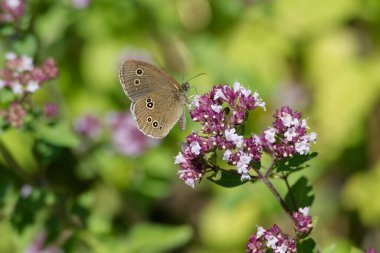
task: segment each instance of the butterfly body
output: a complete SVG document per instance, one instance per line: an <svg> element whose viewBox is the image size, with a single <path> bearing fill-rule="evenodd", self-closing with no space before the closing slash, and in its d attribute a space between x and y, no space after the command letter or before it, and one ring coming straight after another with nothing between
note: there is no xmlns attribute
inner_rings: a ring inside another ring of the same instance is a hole
<svg viewBox="0 0 380 253"><path fill-rule="evenodd" d="M162 138L166 136L173 127L180 119L184 111L184 107L188 102L187 92L189 88L189 84L187 82L181 85L173 78L158 68L148 63L135 60L126 60L121 66L119 74L120 81L125 93L132 101L131 107L131 111L137 126L144 134L154 138Z"/></svg>

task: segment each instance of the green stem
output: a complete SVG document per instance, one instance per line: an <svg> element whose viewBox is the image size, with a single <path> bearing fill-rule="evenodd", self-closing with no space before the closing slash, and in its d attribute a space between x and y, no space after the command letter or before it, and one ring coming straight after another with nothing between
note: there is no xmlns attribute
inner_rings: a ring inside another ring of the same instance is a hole
<svg viewBox="0 0 380 253"><path fill-rule="evenodd" d="M277 190L265 175L263 175L259 169L255 169L255 170L258 175L258 176L273 194L276 199L280 204L283 210L286 212L293 222L295 222L292 213L283 199Z"/></svg>

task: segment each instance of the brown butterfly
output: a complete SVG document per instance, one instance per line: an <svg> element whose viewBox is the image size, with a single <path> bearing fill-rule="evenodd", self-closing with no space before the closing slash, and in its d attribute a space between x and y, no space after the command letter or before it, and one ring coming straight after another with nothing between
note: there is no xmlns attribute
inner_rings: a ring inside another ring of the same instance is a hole
<svg viewBox="0 0 380 253"><path fill-rule="evenodd" d="M187 93L190 87L188 82L180 84L170 76L158 68L146 62L135 60L125 60L121 66L119 74L120 82L126 95L131 99L132 103L130 108L138 128L146 135L155 138L164 138L178 121L181 130L185 129L185 121L184 106L189 104Z"/></svg>

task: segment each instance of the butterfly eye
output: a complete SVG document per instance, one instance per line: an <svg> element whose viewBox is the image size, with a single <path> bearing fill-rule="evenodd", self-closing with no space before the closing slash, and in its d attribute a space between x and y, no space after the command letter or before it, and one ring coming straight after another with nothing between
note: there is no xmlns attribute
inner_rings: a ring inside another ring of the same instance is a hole
<svg viewBox="0 0 380 253"><path fill-rule="evenodd" d="M152 118L150 117L148 117L147 120L148 123L151 123L152 122Z"/></svg>
<svg viewBox="0 0 380 253"><path fill-rule="evenodd" d="M153 125L154 128L157 128L158 126L158 122L156 121L154 121L152 125Z"/></svg>
<svg viewBox="0 0 380 253"><path fill-rule="evenodd" d="M146 105L148 109L152 109L154 107L154 103L152 102L148 102L150 103L146 103L148 104Z"/></svg>
<svg viewBox="0 0 380 253"><path fill-rule="evenodd" d="M136 86L140 84L140 80L139 79L136 79L135 78L134 83Z"/></svg>
<svg viewBox="0 0 380 253"><path fill-rule="evenodd" d="M140 68L139 67L136 71L136 75L141 76L143 75L143 70Z"/></svg>

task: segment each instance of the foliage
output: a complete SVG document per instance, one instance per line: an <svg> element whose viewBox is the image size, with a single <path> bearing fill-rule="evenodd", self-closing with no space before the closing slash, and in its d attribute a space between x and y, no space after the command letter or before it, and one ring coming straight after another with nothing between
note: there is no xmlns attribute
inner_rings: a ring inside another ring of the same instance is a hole
<svg viewBox="0 0 380 253"><path fill-rule="evenodd" d="M371 196L378 191L379 165L379 117L380 64L378 35L380 3L371 0L303 1L299 0L279 1L233 1L199 0L154 1L62 0L58 1L26 0L14 1L0 0L0 70L19 71L22 75L8 76L0 72L0 235L0 252L111 252L242 252L249 236L255 231L256 223L268 228L277 222L284 233L297 237L300 253L316 247L324 252L362 252L357 248L380 247L376 235L380 217L379 201ZM231 161L222 160L224 150L217 150L214 157L206 156L208 163L220 166L207 172L195 191L177 182L175 165L172 160L185 138L198 124L190 121L184 133L175 128L163 141L152 141L143 136L134 126L133 118L128 112L129 104L118 82L118 70L121 60L128 57L153 62L181 81L203 71L208 74L191 81L191 93L206 94L214 84L234 83L236 78L253 92L259 91L264 101L268 101L267 112L256 110L243 117L246 123L236 128L236 134L249 138L251 132L261 132L270 121L269 115L284 104L306 113L311 128L318 133L318 143L312 149L319 152L310 152L276 160L267 178L291 213L297 212L297 218L309 222L309 216L298 212L300 207L313 206L309 212L320 217L318 227L313 216L312 236L297 236L297 227L285 227L283 219L283 207L255 172L259 169L264 175L271 166L272 156L262 155L260 162L251 162L251 182L243 181ZM6 63L15 56L24 58L22 71ZM37 84L29 82L31 72Z"/></svg>

